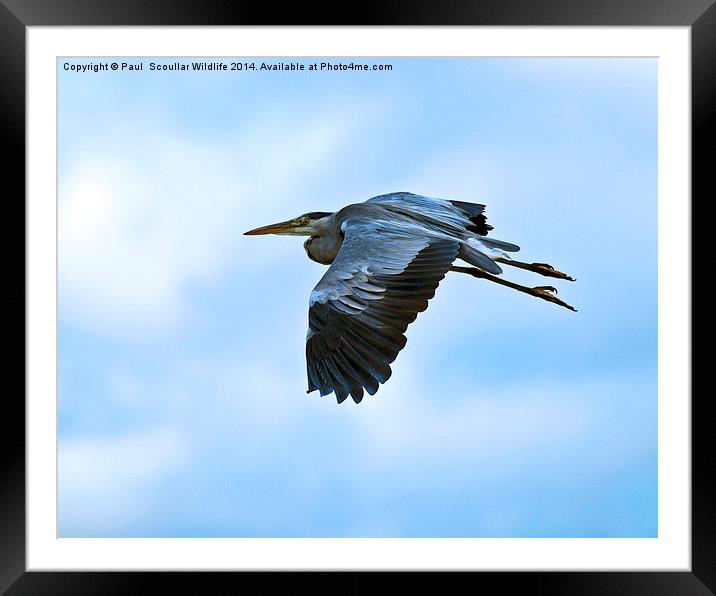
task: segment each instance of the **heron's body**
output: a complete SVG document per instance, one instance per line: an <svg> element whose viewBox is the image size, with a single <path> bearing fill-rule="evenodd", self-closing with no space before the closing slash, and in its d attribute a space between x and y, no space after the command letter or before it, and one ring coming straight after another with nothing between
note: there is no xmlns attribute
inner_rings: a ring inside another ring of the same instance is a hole
<svg viewBox="0 0 716 596"><path fill-rule="evenodd" d="M372 198L363 203L349 205L320 220L316 234L303 243L309 258L322 264L331 264L342 247L346 226L362 224L365 234L380 242L381 231L390 230L394 232L400 231L407 236L454 240L460 243L460 257L468 262L494 273L500 273L501 269L489 256L504 256L503 251L516 251L520 249L516 245L484 237L491 227L485 224L484 205L477 204L453 202L414 195L410 193L393 193Z"/></svg>
<svg viewBox="0 0 716 596"><path fill-rule="evenodd" d="M253 230L246 234L283 233L310 236L304 245L310 259L331 266L310 294L306 353L309 391L319 390L322 396L334 392L340 403L350 394L355 402L360 402L365 390L372 395L391 375L390 365L406 343L405 330L432 298L439 283L450 270L467 273L512 287L571 308L553 295L551 287L527 288L493 277L503 271L496 261L511 264L549 276L572 279L547 265L521 263L508 259L506 252L519 251L519 246L485 236L493 228L486 223L484 205L438 199L403 192L377 196L363 203L349 205L334 213L309 213L295 220ZM475 268L452 267L458 257Z"/></svg>

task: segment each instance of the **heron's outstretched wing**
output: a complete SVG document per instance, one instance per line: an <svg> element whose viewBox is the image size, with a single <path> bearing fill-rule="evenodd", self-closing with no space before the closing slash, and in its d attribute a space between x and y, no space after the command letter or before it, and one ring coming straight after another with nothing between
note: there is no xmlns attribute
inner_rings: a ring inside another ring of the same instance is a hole
<svg viewBox="0 0 716 596"><path fill-rule="evenodd" d="M377 196L367 200L366 203L377 204L385 207L391 210L407 212L412 216L440 222L444 225L461 230L476 223L472 219L479 218L486 226L484 214L485 204L468 203L428 197L407 192L396 192ZM491 227L487 225L484 231L480 231L484 236Z"/></svg>
<svg viewBox="0 0 716 596"><path fill-rule="evenodd" d="M394 212L409 214L413 218L424 221L427 225L436 224L448 233L462 230L466 230L477 235L481 244L488 247L510 252L519 251L520 247L515 244L485 236L494 228L487 223L484 204L466 202L428 197L407 192L397 192L373 197L365 202L380 205ZM478 266L482 266L492 273L497 273L501 271L499 267L486 261L480 263L472 263Z"/></svg>
<svg viewBox="0 0 716 596"><path fill-rule="evenodd" d="M406 343L405 330L421 311L426 310L428 302L458 254L459 241L431 237L417 229L402 228L392 229L388 224L379 222L343 223L344 241L335 261L311 293L306 351L309 392L317 390L324 396L334 391L340 404L350 394L356 403L360 402L366 389L371 396L391 375L390 365Z"/></svg>

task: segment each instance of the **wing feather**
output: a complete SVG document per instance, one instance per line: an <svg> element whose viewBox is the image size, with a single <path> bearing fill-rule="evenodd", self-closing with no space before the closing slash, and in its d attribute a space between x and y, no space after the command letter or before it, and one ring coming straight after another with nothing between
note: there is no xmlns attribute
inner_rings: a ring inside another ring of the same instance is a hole
<svg viewBox="0 0 716 596"><path fill-rule="evenodd" d="M317 390L323 395L333 392L340 404L350 395L356 403L362 401L365 390L372 396L391 375L390 366L406 343L405 332L409 324L424 310L459 252L461 242L443 237L434 237L425 232L398 226L390 230L387 222L358 221L343 223L345 237L341 248L333 263L311 293L306 351L308 386L309 392Z"/></svg>
<svg viewBox="0 0 716 596"><path fill-rule="evenodd" d="M473 232L480 242L476 245L464 248L462 258L470 263L493 273L500 273L501 269L492 262L490 257L479 252L481 248L494 249L510 252L520 251L520 247L514 244L486 236L493 228L486 221L484 204L472 203L428 197L407 192L396 192L371 198L365 203L380 205L394 212L405 214L449 232Z"/></svg>

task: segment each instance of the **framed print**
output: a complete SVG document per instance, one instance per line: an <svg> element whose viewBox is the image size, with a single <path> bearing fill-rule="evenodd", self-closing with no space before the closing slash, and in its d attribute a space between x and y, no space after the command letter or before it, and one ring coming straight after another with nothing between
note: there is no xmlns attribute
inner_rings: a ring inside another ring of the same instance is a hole
<svg viewBox="0 0 716 596"><path fill-rule="evenodd" d="M311 589L370 588L377 571L481 571L475 580L554 593L709 593L713 588L713 497L708 478L709 447L697 393L691 393L691 197L710 183L703 143L709 136L716 13L710 2L593 10L555 2L541 8L457 5L386 6L351 23L317 23L311 11L277 17L257 9L98 3L83 10L6 2L3 14L9 176L26 196L26 401L13 403L12 417L27 424L7 456L3 589L11 593L139 591L161 578L203 588L233 576L211 571L283 571L274 581L295 583L324 571Z"/></svg>

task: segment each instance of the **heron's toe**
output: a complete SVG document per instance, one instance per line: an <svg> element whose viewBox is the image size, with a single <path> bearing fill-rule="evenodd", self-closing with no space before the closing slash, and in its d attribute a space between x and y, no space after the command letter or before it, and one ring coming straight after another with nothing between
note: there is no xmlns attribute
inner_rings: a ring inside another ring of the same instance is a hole
<svg viewBox="0 0 716 596"><path fill-rule="evenodd" d="M531 289L531 294L535 296L551 302L566 308L577 313L576 309L567 303L556 297L557 289L552 286L538 286Z"/></svg>
<svg viewBox="0 0 716 596"><path fill-rule="evenodd" d="M567 274L557 270L552 266L546 263L531 263L532 270L544 276L567 280L570 281L574 281L576 279Z"/></svg>

